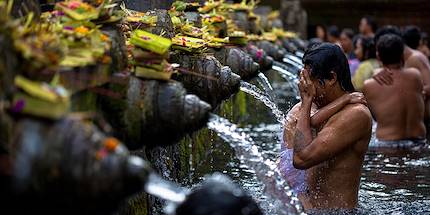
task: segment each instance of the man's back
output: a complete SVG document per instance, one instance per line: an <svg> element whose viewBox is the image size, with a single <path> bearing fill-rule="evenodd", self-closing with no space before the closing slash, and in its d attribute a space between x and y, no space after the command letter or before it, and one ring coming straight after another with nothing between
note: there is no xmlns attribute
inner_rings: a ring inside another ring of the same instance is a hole
<svg viewBox="0 0 430 215"><path fill-rule="evenodd" d="M382 85L378 83L373 79L370 79L365 82L364 93L367 99L374 117L378 124L376 134L378 139L385 140L395 140L414 139L425 138L426 132L425 126L423 121L424 117L424 99L422 94L423 86L421 76L418 70L413 68L403 69L393 70L392 74L393 82L391 85Z"/></svg>
<svg viewBox="0 0 430 215"><path fill-rule="evenodd" d="M361 104L350 104L331 117L323 129L327 129L334 128L352 115L356 117L364 118L362 128L358 130L352 131L345 130L345 132L332 133L332 134L341 136L344 141L343 145L349 145L344 150L338 153L328 160L307 170L306 179L309 192L301 197L302 202L306 208L320 209L329 208L354 208L357 203L357 197L363 160L369 143L371 131L371 126L370 113L367 107ZM360 136L352 141L350 137Z"/></svg>

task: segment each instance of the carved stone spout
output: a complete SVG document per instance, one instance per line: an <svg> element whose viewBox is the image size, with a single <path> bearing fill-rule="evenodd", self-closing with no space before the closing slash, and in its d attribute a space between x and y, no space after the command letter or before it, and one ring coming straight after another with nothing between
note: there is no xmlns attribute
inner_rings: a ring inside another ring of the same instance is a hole
<svg viewBox="0 0 430 215"><path fill-rule="evenodd" d="M202 101L196 95L187 94L181 83L175 81L163 82L152 80L142 80L133 76L118 76L115 81L106 87L119 95L126 95L122 98L116 98L108 96L100 96L100 108L103 112L105 116L112 125L116 131L117 136L126 141L129 148L134 149L140 148L144 145L151 146L168 144L172 144L188 132L194 131L204 126L208 119L208 114L211 107L207 103Z"/></svg>
<svg viewBox="0 0 430 215"><path fill-rule="evenodd" d="M232 71L240 76L243 80L247 80L257 76L260 67L258 63L254 62L250 55L237 48L225 47L216 51L215 52L215 57L224 65L230 67Z"/></svg>
<svg viewBox="0 0 430 215"><path fill-rule="evenodd" d="M230 68L226 66L223 67L219 61L214 56L195 56L180 54L173 54L171 57L171 62L180 63L183 68L190 71L185 74L177 75L176 79L182 82L187 91L195 94L200 98L212 105L212 107L216 107L220 102L238 91L240 83L240 76L232 72Z"/></svg>

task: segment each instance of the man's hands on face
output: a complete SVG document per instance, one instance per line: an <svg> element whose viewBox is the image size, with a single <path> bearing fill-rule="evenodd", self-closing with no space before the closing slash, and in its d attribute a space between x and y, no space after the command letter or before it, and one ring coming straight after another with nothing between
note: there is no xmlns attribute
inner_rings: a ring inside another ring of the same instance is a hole
<svg viewBox="0 0 430 215"><path fill-rule="evenodd" d="M312 81L311 81L309 72L307 69L303 69L300 73L300 77L299 88L301 99L303 103L312 103L313 100L316 94L316 89Z"/></svg>

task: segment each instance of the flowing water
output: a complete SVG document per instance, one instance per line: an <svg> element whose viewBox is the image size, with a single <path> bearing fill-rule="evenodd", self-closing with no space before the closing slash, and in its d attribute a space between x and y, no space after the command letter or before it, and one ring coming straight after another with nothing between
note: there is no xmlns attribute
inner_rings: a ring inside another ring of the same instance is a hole
<svg viewBox="0 0 430 215"><path fill-rule="evenodd" d="M274 70L278 72L286 81L286 83L293 91L295 93L296 99L300 99L299 95L299 91L298 86L299 80L297 75L289 71L289 68L285 65L279 62L274 62L272 68Z"/></svg>
<svg viewBox="0 0 430 215"><path fill-rule="evenodd" d="M277 161L280 152L282 127L280 120L275 120L274 117L261 119L260 117L272 112L272 108L266 109L254 105L253 112L248 114L254 117L259 117L259 122L245 123L240 128L221 118L213 116L209 124L210 128L218 132L222 140L213 139L212 142L219 142L210 153L210 159L197 168L196 176L202 177L206 174L216 171L222 172L228 175L254 197L266 214L278 214L277 210L279 202L272 200L280 198L267 193L265 185L277 182L273 178L268 182L267 177L264 173L268 171L275 172L274 165ZM359 214L430 214L430 149L418 151L380 151L370 148L365 157L361 179L358 208L354 213ZM268 106L272 106L271 102L265 101L264 94L260 89L243 81L242 86L243 90L251 94L252 98L256 98ZM271 164L264 167L255 165L261 165L265 162L253 163L253 155L257 161L264 161ZM271 83L275 86L289 85L288 83ZM332 210L331 214L342 214ZM327 210L319 214L328 214ZM274 92L278 95L276 86ZM244 154L249 158L250 164ZM294 103L288 105L290 108ZM243 118L248 119L248 115Z"/></svg>
<svg viewBox="0 0 430 215"><path fill-rule="evenodd" d="M260 86L262 87L269 97L269 99L273 101L275 98L274 94L274 90L268 79L264 74L265 73L260 72L258 75L258 79L257 80Z"/></svg>
<svg viewBox="0 0 430 215"><path fill-rule="evenodd" d="M240 162L253 170L256 177L264 186L264 195L271 197L269 200L273 204L268 207L263 207L266 211L267 214L300 214L304 212L297 197L290 189L287 182L284 179L278 169L276 163L269 159L265 159L262 155L259 148L250 136L249 136L244 132L240 132L236 125L223 118L216 115L211 115L208 125L208 128L215 131L221 138L233 148L235 155L239 158Z"/></svg>
<svg viewBox="0 0 430 215"><path fill-rule="evenodd" d="M275 116L278 122L282 124L284 121L285 117L283 112L279 110L278 106L273 101L269 99L267 95L261 91L258 87L247 82L241 81L241 83L240 90L248 94L253 96L256 99L264 103L267 107L271 109L272 112Z"/></svg>

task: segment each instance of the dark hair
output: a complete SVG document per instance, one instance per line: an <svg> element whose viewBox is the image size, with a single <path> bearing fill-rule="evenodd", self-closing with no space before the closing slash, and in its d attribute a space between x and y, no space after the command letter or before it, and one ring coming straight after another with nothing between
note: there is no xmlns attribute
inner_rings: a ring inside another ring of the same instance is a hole
<svg viewBox="0 0 430 215"><path fill-rule="evenodd" d="M386 34L393 34L398 36L401 37L401 32L398 27L391 25L386 25L378 29L378 30L375 34L374 40L374 44L375 42L376 44L380 37Z"/></svg>
<svg viewBox="0 0 430 215"><path fill-rule="evenodd" d="M375 43L373 39L374 38L368 38L361 36L359 36L355 38L353 44L355 49L356 47L357 49L357 44L358 40L361 40L361 43L363 55L363 59L359 59L363 61L365 60L372 59L376 58L376 50Z"/></svg>
<svg viewBox="0 0 430 215"><path fill-rule="evenodd" d="M332 36L336 38L339 38L340 35L338 27L334 25L333 25L329 27L328 29L328 33L331 37Z"/></svg>
<svg viewBox="0 0 430 215"><path fill-rule="evenodd" d="M344 28L341 33L341 34L345 34L349 39L353 40L354 36L354 31L352 29L348 28Z"/></svg>
<svg viewBox="0 0 430 215"><path fill-rule="evenodd" d="M346 57L341 48L337 45L329 43L321 43L309 48L305 53L303 59L303 63L311 67L311 76L316 78L322 81L332 79L331 71L335 72L337 76L339 84L344 91L350 92L355 91L351 81L351 77L348 62Z"/></svg>
<svg viewBox="0 0 430 215"><path fill-rule="evenodd" d="M405 44L409 46L410 48L414 49L418 48L421 38L421 34L420 30L417 26L409 25L411 26L406 26L403 31L402 37Z"/></svg>
<svg viewBox="0 0 430 215"><path fill-rule="evenodd" d="M321 27L324 32L324 38L323 39L324 41L327 40L327 30L325 26L326 25L321 24L317 24L315 27L315 34L318 27Z"/></svg>
<svg viewBox="0 0 430 215"><path fill-rule="evenodd" d="M402 62L403 58L404 44L401 38L398 36L394 34L386 34L381 37L380 38L377 43L377 48L380 60L381 60L384 65L397 64Z"/></svg>
<svg viewBox="0 0 430 215"><path fill-rule="evenodd" d="M367 15L362 18L365 19L368 25L370 25L371 28L373 32L376 32L378 27L376 22L374 18L371 16Z"/></svg>

